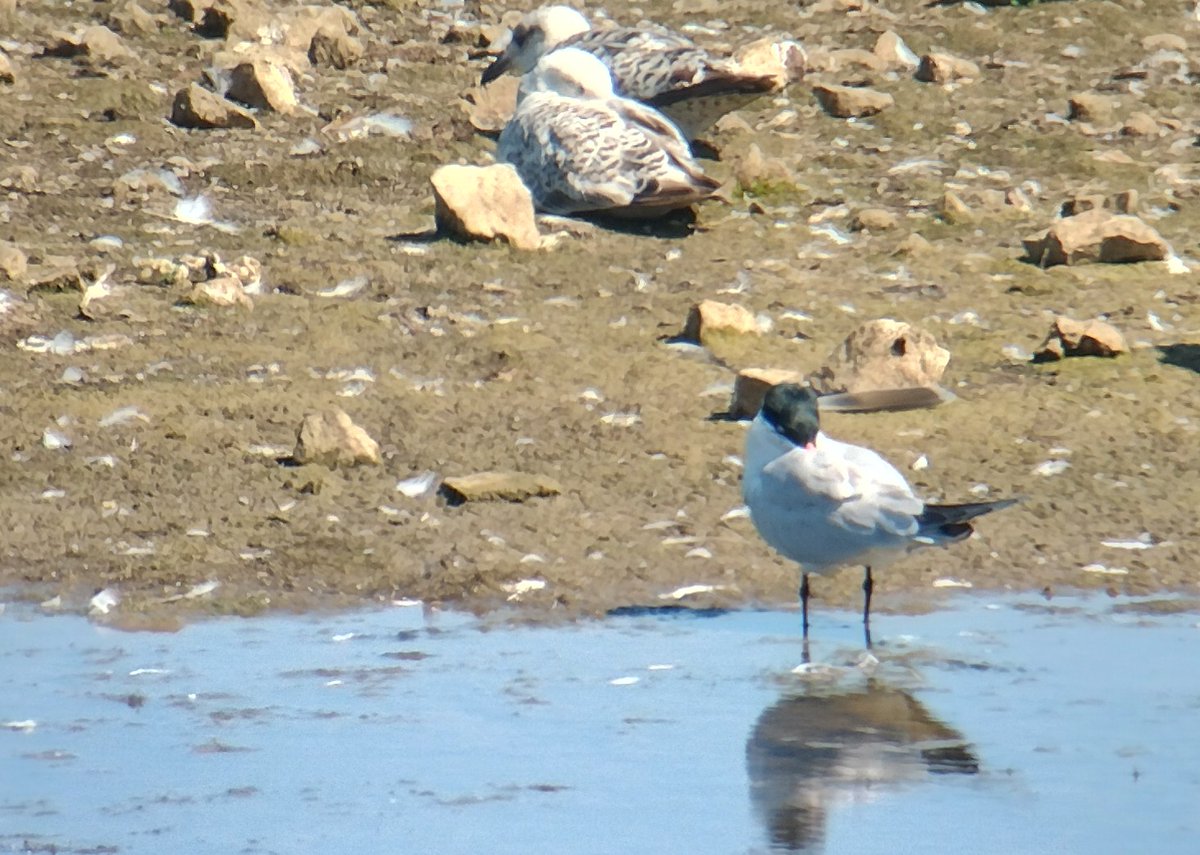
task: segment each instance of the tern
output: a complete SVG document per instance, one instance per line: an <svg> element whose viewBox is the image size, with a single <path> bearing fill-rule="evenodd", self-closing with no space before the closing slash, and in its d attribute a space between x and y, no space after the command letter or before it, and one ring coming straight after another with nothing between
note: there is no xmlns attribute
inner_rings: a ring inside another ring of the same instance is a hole
<svg viewBox="0 0 1200 855"><path fill-rule="evenodd" d="M754 526L763 539L780 554L800 564L802 572L800 594L804 637L808 634L809 573L825 574L848 564L865 567L863 618L866 640L870 647L870 608L873 585L872 567L884 565L917 547L946 545L971 536L973 518L1016 504L1016 499L960 504L928 504L917 496L902 474L875 451L829 438L820 429L817 394L810 387L787 383L771 387L749 429L746 441L743 493Z"/></svg>

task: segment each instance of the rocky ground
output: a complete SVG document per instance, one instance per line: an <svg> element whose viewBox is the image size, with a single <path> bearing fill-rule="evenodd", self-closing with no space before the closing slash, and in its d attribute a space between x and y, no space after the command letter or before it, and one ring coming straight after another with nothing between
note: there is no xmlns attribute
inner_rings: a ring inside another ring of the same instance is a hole
<svg viewBox="0 0 1200 855"><path fill-rule="evenodd" d="M707 171L727 182L727 200L704 203L694 224L582 229L534 250L434 238L430 174L441 163L488 163L494 142L473 130L464 99L486 62L480 51L507 9L488 4L385 0L304 6L272 0L0 0L0 348L3 547L0 580L10 594L84 609L99 588L115 593L124 625L167 625L180 616L419 598L484 609L516 599L532 617L658 604L682 585L716 586L680 601L692 605L792 602L797 578L737 514L743 423L724 419L735 369L760 366L812 371L859 322L891 316L929 331L952 355L944 380L960 400L933 411L828 418L831 434L879 448L927 495L950 501L1021 494L1025 503L981 521L979 536L948 551L917 553L877 579L878 608L921 605L948 579L982 588L1107 587L1120 592L1197 591L1200 389L1200 150L1197 141L1200 24L1190 2L1053 2L1013 6L841 0L772 5L742 0L607 5L612 19L700 26L695 38L732 45L786 31L809 50L809 74L782 94L720 123ZM1173 261L1043 266L1028 263L1022 238L1047 230L1067 200L1128 192L1122 203L1174 248ZM176 94L258 60L291 69L295 104L243 79L229 129L198 129ZM339 407L378 444L378 465L292 457L304 415ZM1057 316L1104 317L1126 335L1130 353L1035 364L1029 359ZM413 476L459 477L488 469L518 472L561 485L558 496L455 505ZM772 322L768 333L718 337L703 349L670 342L701 299L737 303ZM856 602L860 575L850 570L815 584L816 606ZM947 53L918 73L886 32L895 32L915 54ZM864 86L879 112L851 120L830 115L862 100Z"/></svg>

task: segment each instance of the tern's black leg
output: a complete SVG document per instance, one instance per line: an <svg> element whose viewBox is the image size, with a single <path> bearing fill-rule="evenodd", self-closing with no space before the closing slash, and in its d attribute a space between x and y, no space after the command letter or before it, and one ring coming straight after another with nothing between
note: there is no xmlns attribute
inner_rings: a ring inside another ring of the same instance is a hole
<svg viewBox="0 0 1200 855"><path fill-rule="evenodd" d="M870 605L874 586L872 572L870 566L866 566L862 588L864 592L864 606L863 617L865 645L868 649L872 647L870 628Z"/></svg>
<svg viewBox="0 0 1200 855"><path fill-rule="evenodd" d="M802 625L803 637L807 639L809 627L808 612L808 602L810 594L809 582L807 573L802 573L802 579L799 593L801 601L802 611Z"/></svg>

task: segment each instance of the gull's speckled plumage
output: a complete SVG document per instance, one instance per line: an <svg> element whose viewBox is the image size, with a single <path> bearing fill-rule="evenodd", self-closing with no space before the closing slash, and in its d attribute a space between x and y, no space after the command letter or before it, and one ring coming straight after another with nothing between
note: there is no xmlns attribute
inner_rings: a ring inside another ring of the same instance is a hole
<svg viewBox="0 0 1200 855"><path fill-rule="evenodd" d="M595 56L610 69L617 95L635 99L660 109L677 124L688 139L694 139L722 115L746 104L779 87L775 77L741 71L732 60L700 47L685 36L660 27L593 29L585 17L567 6L547 6L529 13L512 29L507 46L482 77L485 84L506 72L526 75L541 58L559 49L576 48Z"/></svg>
<svg viewBox="0 0 1200 855"><path fill-rule="evenodd" d="M555 214L601 212L629 216L657 216L711 197L720 184L704 174L693 158L687 141L673 124L656 111L636 101L615 95L607 68L593 56L577 49L562 49L548 53L522 81L517 110L498 140L497 160L513 164L529 189L539 211Z"/></svg>

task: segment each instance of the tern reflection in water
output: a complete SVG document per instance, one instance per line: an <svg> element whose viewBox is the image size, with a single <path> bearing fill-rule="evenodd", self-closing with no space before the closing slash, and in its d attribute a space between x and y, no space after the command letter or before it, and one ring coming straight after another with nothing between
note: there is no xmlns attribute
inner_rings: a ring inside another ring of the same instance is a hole
<svg viewBox="0 0 1200 855"><path fill-rule="evenodd" d="M753 803L773 847L795 851L821 851L828 812L839 805L871 800L893 790L916 784L939 774L976 774L980 765L962 735L940 721L908 693L871 679L865 687L822 689L783 698L761 714L747 743L747 765Z"/></svg>

